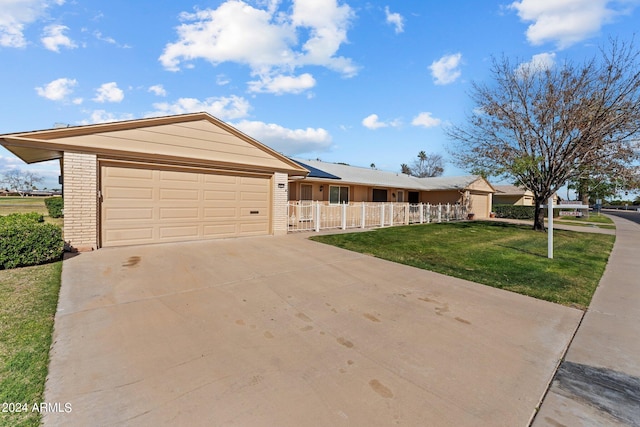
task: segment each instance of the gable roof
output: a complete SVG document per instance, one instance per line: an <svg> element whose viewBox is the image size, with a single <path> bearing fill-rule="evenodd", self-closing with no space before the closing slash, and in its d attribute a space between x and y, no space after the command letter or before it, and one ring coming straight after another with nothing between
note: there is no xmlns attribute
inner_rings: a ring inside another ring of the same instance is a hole
<svg viewBox="0 0 640 427"><path fill-rule="evenodd" d="M31 163L62 158L64 151L69 151L94 154L118 158L157 162L171 162L176 164L210 166L226 169L236 169L264 171L279 171L293 175L306 176L309 172L298 164L224 122L206 113L197 113L70 127L0 135L0 144L26 162Z"/></svg>
<svg viewBox="0 0 640 427"><path fill-rule="evenodd" d="M445 177L420 178L398 172L392 172L369 168L352 166L343 164L331 163L314 160L304 160L292 159L305 167L310 167L328 174L339 177L341 183L394 188L413 190L432 191L463 190L467 189L477 182L482 182L488 186L490 192L494 188L482 177L473 175ZM323 180L323 178L310 175L306 179Z"/></svg>
<svg viewBox="0 0 640 427"><path fill-rule="evenodd" d="M514 196L533 195L532 191L513 185L495 185L494 187L496 191L496 195L505 195Z"/></svg>

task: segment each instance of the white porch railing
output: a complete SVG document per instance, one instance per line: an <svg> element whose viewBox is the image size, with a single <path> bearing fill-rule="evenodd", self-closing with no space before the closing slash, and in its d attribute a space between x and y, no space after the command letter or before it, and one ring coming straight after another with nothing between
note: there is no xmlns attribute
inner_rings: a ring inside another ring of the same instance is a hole
<svg viewBox="0 0 640 427"><path fill-rule="evenodd" d="M467 219L466 207L458 204L438 204L380 203L366 202L335 205L314 201L289 201L288 206L288 231L318 231L325 229L369 228L420 223L442 222Z"/></svg>

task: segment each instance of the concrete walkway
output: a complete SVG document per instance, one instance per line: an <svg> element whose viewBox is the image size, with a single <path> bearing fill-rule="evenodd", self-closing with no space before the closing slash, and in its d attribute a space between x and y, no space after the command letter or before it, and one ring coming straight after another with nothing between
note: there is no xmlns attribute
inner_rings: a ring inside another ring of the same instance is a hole
<svg viewBox="0 0 640 427"><path fill-rule="evenodd" d="M71 405L70 412L47 412L43 417L45 426L161 426L165 425L212 426L528 426L583 315L579 310L321 244L296 235L104 249L65 260L44 401Z"/></svg>
<svg viewBox="0 0 640 427"><path fill-rule="evenodd" d="M567 426L640 426L640 225L611 215L616 225L616 241L609 262L592 301L561 365L534 421L533 426Z"/></svg>

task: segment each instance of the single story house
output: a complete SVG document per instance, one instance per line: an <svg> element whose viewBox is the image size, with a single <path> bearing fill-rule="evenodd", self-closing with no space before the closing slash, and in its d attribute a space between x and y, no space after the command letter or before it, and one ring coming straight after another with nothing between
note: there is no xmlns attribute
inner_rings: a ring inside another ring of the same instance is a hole
<svg viewBox="0 0 640 427"><path fill-rule="evenodd" d="M493 185L496 191L493 196L493 204L503 204L527 206L534 206L534 196L532 191L513 185Z"/></svg>
<svg viewBox="0 0 640 427"><path fill-rule="evenodd" d="M434 204L460 204L468 206L469 212L473 212L477 218L488 218L491 210L494 188L487 180L480 176L469 176L418 178L406 174L361 167L356 167L344 164L310 160L292 159L311 173L301 179L291 179L289 185L289 201L323 201L330 204L357 202L429 203Z"/></svg>
<svg viewBox="0 0 640 427"><path fill-rule="evenodd" d="M89 250L101 247L287 233L287 184L292 177L304 178L308 173L305 168L229 125L206 113L190 114L0 135L0 144L27 163L59 159L65 200L64 230L65 240L78 250Z"/></svg>

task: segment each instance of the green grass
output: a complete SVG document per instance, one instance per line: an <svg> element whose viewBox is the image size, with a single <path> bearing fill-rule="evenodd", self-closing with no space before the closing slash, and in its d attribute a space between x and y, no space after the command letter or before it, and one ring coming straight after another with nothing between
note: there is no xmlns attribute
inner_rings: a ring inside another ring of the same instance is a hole
<svg viewBox="0 0 640 427"><path fill-rule="evenodd" d="M558 230L554 230L554 259L547 259L547 233L531 231L531 227L505 223L475 221L456 223L419 225L379 229L367 232L319 236L313 236L314 240L385 259L519 293L541 299L583 309L587 307L603 273L614 241L614 236Z"/></svg>
<svg viewBox="0 0 640 427"><path fill-rule="evenodd" d="M0 403L28 403L28 411L20 413L0 413L0 426L38 426L40 422L40 413L31 411L33 404L42 402L48 363L54 319L59 294L62 261L44 265L6 270L0 270L0 342Z"/></svg>
<svg viewBox="0 0 640 427"><path fill-rule="evenodd" d="M609 217L603 215L593 214L588 215L590 216L579 217L575 217L567 216L559 217L555 220L568 221L578 223L584 222L588 223L607 224L615 224Z"/></svg>
<svg viewBox="0 0 640 427"><path fill-rule="evenodd" d="M0 198L0 217L12 213L23 213L36 212L42 215L46 222L55 224L61 227L63 226L63 218L53 218L49 217L47 209L44 202L45 197L24 197L4 196Z"/></svg>

